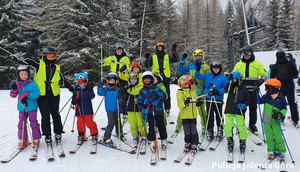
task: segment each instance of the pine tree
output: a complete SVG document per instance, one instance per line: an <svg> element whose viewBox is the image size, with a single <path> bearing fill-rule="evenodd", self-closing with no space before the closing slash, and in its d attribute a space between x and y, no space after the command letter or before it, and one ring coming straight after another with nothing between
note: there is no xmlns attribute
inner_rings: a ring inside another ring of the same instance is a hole
<svg viewBox="0 0 300 172"><path fill-rule="evenodd" d="M282 8L281 8L280 12L279 35L279 39L284 45L283 49L291 51L292 50L294 50L295 43L293 26L294 20L294 15L293 11L292 0L283 0Z"/></svg>
<svg viewBox="0 0 300 172"><path fill-rule="evenodd" d="M269 15L268 22L268 27L267 31L268 35L269 38L267 42L266 47L268 50L272 50L276 48L277 48L278 42L278 23L279 5L279 0L271 0L269 5L268 8L268 17Z"/></svg>

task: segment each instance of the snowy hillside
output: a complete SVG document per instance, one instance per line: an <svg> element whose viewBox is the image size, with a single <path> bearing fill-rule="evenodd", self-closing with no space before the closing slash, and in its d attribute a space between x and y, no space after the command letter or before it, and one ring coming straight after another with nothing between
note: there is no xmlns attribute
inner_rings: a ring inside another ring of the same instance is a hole
<svg viewBox="0 0 300 172"><path fill-rule="evenodd" d="M46 146L43 138L40 145L37 160L32 162L28 160L32 149L28 147L9 163L5 164L0 163L0 171L28 171L32 172L39 171L69 171L73 172L82 171L129 171L133 172L138 171L170 171L174 172L193 171L232 171L232 169L250 171L261 171L256 166L267 158L267 152L266 145L258 146L252 143L254 152L251 152L250 142L247 140L246 159L245 166L237 162L239 150L238 136L234 136L235 142L235 163L230 164L226 163L227 151L227 144L225 139L215 151L208 150L204 151L198 151L192 165L188 166L182 162L178 164L173 161L183 150L183 130L177 137L174 144L168 144L167 153L167 160L162 160L154 166L150 166L150 151L147 146L147 153L140 156L138 160L135 155L111 149L98 144L98 153L94 155L90 154L91 145L90 141L83 144L76 154L69 154L68 151L72 149L76 144L77 140L77 132L71 133L74 112L72 109L64 127L64 133L62 143L67 157L62 158L58 158L55 146L54 147L55 160L51 162L46 161ZM18 142L17 133L18 112L16 109L16 104L17 100L9 97L9 90L0 90L0 107L1 111L0 130L0 160L3 159ZM300 171L297 170L300 159L300 150L298 145L300 145L300 133L293 127L291 123L286 122L286 130L284 133L288 142L289 147L296 162L296 166L291 166L291 159L287 151L286 156L286 162L292 167L287 171ZM269 64L275 62L275 52L259 52L254 54L264 65L268 69ZM106 114L103 103L100 109L96 115L95 120L98 126L101 138L104 132L99 129L107 125ZM171 115L171 119L176 122L178 111L176 97L177 85L171 85L171 100L172 104ZM66 103L72 94L66 89L62 89L61 97L60 108ZM130 134L129 125L127 122L124 127L124 132L129 133L125 136L130 143L133 138ZM95 111L103 97L96 96L92 103ZM168 124L167 129L169 137L175 131L175 124L172 125ZM272 168L264 170L267 171L279 171L276 167L277 158L272 164ZM63 122L66 117L69 105L61 112ZM293 55L297 59L298 65L300 62L300 56L299 52ZM201 131L200 120L198 117L198 131ZM261 127L259 117L257 125L261 133ZM123 149L130 149L125 144L121 144ZM113 138L114 142L118 144L117 139ZM249 119L246 116L246 125ZM262 87L261 92L265 92ZM289 117L290 112L286 113Z"/></svg>

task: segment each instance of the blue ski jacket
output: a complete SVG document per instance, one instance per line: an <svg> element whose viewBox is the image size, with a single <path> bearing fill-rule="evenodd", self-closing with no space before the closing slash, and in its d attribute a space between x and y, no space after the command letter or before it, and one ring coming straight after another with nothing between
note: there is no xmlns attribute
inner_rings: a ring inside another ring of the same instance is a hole
<svg viewBox="0 0 300 172"><path fill-rule="evenodd" d="M107 112L114 112L118 111L118 106L119 92L119 88L116 86L112 86L108 85L104 86L100 83L98 86L98 95L101 96L105 96L105 108Z"/></svg>

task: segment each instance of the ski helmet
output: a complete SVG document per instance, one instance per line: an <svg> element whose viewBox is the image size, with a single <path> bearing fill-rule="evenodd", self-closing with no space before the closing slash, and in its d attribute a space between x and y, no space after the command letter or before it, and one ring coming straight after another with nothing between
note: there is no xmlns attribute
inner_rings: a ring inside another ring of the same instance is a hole
<svg viewBox="0 0 300 172"><path fill-rule="evenodd" d="M270 95L278 93L281 87L281 82L277 79L272 78L268 80L265 82L265 87L267 91L267 93L272 94Z"/></svg>
<svg viewBox="0 0 300 172"><path fill-rule="evenodd" d="M131 70L132 72L134 67L138 67L139 69L140 70L141 70L141 66L139 62L135 61L133 61L130 67L131 67Z"/></svg>
<svg viewBox="0 0 300 172"><path fill-rule="evenodd" d="M286 58L293 58L293 55L290 53L286 53Z"/></svg>
<svg viewBox="0 0 300 172"><path fill-rule="evenodd" d="M45 47L47 48L43 48L42 53L45 54L56 54L57 53L56 49L55 49L52 47Z"/></svg>
<svg viewBox="0 0 300 172"><path fill-rule="evenodd" d="M203 57L201 58L204 59L205 54L203 50L201 49L196 49L193 53L193 58L195 61L195 56L199 55Z"/></svg>
<svg viewBox="0 0 300 172"><path fill-rule="evenodd" d="M252 56L253 55L253 51L251 46L249 45L245 45L242 49L242 54L243 58L245 55Z"/></svg>
<svg viewBox="0 0 300 172"><path fill-rule="evenodd" d="M242 79L242 74L241 73L237 71L234 71L230 73L233 77L231 78L236 79L238 79L236 80Z"/></svg>
<svg viewBox="0 0 300 172"><path fill-rule="evenodd" d="M181 76L178 80L178 85L183 88L191 88L191 86L193 83L193 78L191 76L187 75L185 75Z"/></svg>
<svg viewBox="0 0 300 172"><path fill-rule="evenodd" d="M26 71L28 74L28 79L30 76L30 71L27 65L22 65L18 67L16 71L16 76L18 80L21 80L19 74L21 71Z"/></svg>
<svg viewBox="0 0 300 172"><path fill-rule="evenodd" d="M109 84L109 80L112 79L114 79L115 80L115 84L113 85L117 85L118 81L118 75L116 73L112 72L108 74L106 78L107 80L107 84Z"/></svg>
<svg viewBox="0 0 300 172"><path fill-rule="evenodd" d="M159 81L156 83L162 83L163 81L163 79L161 75L157 72L153 73L154 77Z"/></svg>
<svg viewBox="0 0 300 172"><path fill-rule="evenodd" d="M136 86L138 84L139 76L136 72L130 72L129 77L129 83L131 83L132 85L131 78L136 78L137 79Z"/></svg>
<svg viewBox="0 0 300 172"><path fill-rule="evenodd" d="M147 79L151 79L151 82L149 83L153 83L154 77L154 76L151 71L145 71L142 75L142 79L144 84L144 80Z"/></svg>
<svg viewBox="0 0 300 172"><path fill-rule="evenodd" d="M277 51L276 53L276 57L277 59L282 58L286 58L286 55L284 51Z"/></svg>
<svg viewBox="0 0 300 172"><path fill-rule="evenodd" d="M83 85L87 84L88 80L88 73L87 72L84 72L80 73L76 73L75 76L75 82L79 85Z"/></svg>
<svg viewBox="0 0 300 172"><path fill-rule="evenodd" d="M217 61L213 61L210 66L210 67L212 74L215 74L214 72L213 69L214 67L218 67L220 69L218 73L216 73L216 74L220 74L222 71L222 66L221 62Z"/></svg>
<svg viewBox="0 0 300 172"><path fill-rule="evenodd" d="M116 43L114 46L114 50L122 49L123 51L124 48L122 44L120 43Z"/></svg>
<svg viewBox="0 0 300 172"><path fill-rule="evenodd" d="M164 44L162 42L158 42L156 45L156 50L158 50L158 47L162 47L163 48L162 51L164 51Z"/></svg>

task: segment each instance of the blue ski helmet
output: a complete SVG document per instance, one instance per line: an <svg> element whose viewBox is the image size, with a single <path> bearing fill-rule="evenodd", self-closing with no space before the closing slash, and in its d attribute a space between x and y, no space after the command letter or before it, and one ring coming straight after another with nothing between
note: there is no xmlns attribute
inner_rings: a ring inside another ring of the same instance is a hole
<svg viewBox="0 0 300 172"><path fill-rule="evenodd" d="M229 74L231 74L233 79L237 79L237 80L242 78L243 77L241 73L237 71L234 71Z"/></svg>

